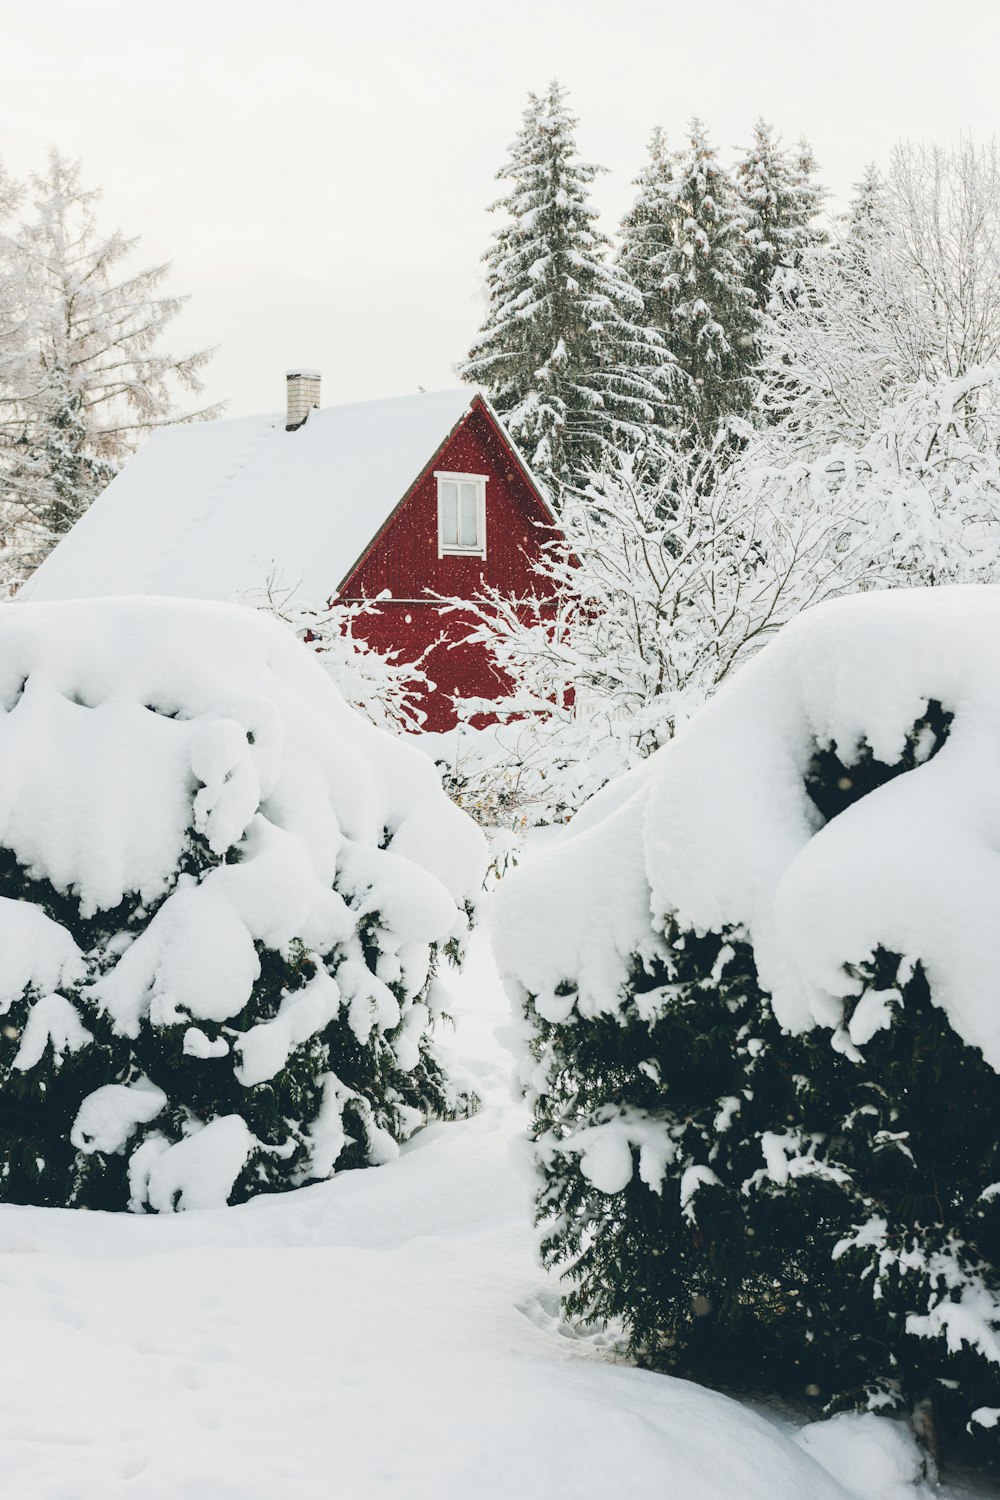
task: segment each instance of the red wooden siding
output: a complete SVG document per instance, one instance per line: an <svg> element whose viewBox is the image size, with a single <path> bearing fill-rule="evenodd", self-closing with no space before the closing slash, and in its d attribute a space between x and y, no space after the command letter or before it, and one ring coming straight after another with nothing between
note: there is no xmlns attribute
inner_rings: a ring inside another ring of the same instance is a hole
<svg viewBox="0 0 1000 1500"><path fill-rule="evenodd" d="M428 466L341 586L340 597L346 600L374 598L387 589L392 599L379 602L379 614L358 619L354 627L376 650L398 652L402 661L416 661L433 644L422 668L437 686L424 702L427 730L436 732L453 727L456 719L451 697L495 697L503 685L484 648L463 643L470 630L470 618L444 611L428 600L428 595L473 599L488 586L526 600L538 596L540 584L531 564L553 534L552 519L490 415L477 400L438 453L428 456ZM486 557L438 556L437 471L486 475Z"/></svg>
<svg viewBox="0 0 1000 1500"><path fill-rule="evenodd" d="M464 641L475 623L471 616L462 617L458 612L445 616L436 606L424 603L410 604L385 601L379 603L377 615L366 616L354 622L353 630L379 652L397 652L400 661L416 661L423 657L420 668L434 684L434 690L424 697L421 704L426 717L423 729L429 732L441 732L453 727L457 720L452 699L489 698L500 696L511 686L494 668L490 657L484 648ZM477 725L489 722L489 717L479 716L471 721Z"/></svg>

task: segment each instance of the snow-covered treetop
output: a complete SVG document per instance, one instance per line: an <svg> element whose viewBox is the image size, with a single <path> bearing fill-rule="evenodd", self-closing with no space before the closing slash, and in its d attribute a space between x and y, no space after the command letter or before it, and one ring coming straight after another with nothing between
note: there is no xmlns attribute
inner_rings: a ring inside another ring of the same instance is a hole
<svg viewBox="0 0 1000 1500"><path fill-rule="evenodd" d="M772 126L762 118L755 121L753 141L736 166L735 177L746 221L745 236L748 249L747 279L763 312L774 298L789 295L796 287L795 273L803 251L822 237L814 221L826 194L810 179L815 168L811 152L804 140L792 153L783 147Z"/></svg>
<svg viewBox="0 0 1000 1500"><path fill-rule="evenodd" d="M675 246L675 172L677 157L670 149L668 139L663 129L658 126L653 129L648 148L648 159L635 180L639 193L623 220L621 263L626 272L641 290L647 317L660 328L666 326L668 308L664 296L664 278L668 272Z"/></svg>
<svg viewBox="0 0 1000 1500"><path fill-rule="evenodd" d="M544 477L562 478L600 460L611 444L640 440L652 424L662 423L678 375L659 335L645 326L643 300L620 267L609 259L610 241L596 226L597 212L589 201L589 187L603 169L578 158L575 140L576 121L566 107L566 90L555 80L544 95L530 94L521 130L499 175L510 188L490 209L507 215L486 255L489 307L485 324L462 371L466 379L484 385L532 465Z"/></svg>
<svg viewBox="0 0 1000 1500"><path fill-rule="evenodd" d="M841 1026L845 1000L864 989L858 972L877 948L902 956L904 970L922 964L934 998L958 1033L1000 1072L1000 1010L997 1006L1000 792L1000 588L953 587L875 593L824 603L800 616L720 690L669 745L592 800L545 856L507 879L500 890L496 937L500 967L536 997L538 1013L551 1019L616 1011L633 958L654 955L665 920L673 915L682 929L749 934L763 987L770 991L778 1021L789 1030ZM808 793L816 755L833 752L845 767L844 810L825 816ZM877 777L867 796L852 790L853 767L874 762L906 773ZM880 1012L851 1023L889 1025L890 1006Z"/></svg>
<svg viewBox="0 0 1000 1500"><path fill-rule="evenodd" d="M888 214L888 190L885 178L875 161L866 164L861 177L853 186L853 195L842 221L848 234L881 233L885 231Z"/></svg>
<svg viewBox="0 0 1000 1500"><path fill-rule="evenodd" d="M683 388L687 419L710 433L726 416L746 413L752 400L758 317L753 290L747 284L748 269L744 238L745 222L733 180L724 168L701 120L691 119L684 149L670 153L661 131L653 132L648 164L638 180L639 196L622 223L622 264L643 297L648 320L663 334L667 347L688 379Z"/></svg>
<svg viewBox="0 0 1000 1500"><path fill-rule="evenodd" d="M176 396L198 394L211 349L176 356L163 349L161 340L186 299L163 293L167 264L136 269L131 263L138 240L101 229L96 212L101 192L83 186L80 164L51 149L45 172L34 174L23 188L9 188L0 173L0 474L6 503L2 518L13 531L6 545L16 548L21 576L30 572L86 509L147 432L168 423L218 416L220 406L180 411ZM18 206L27 210L20 222L14 217Z"/></svg>

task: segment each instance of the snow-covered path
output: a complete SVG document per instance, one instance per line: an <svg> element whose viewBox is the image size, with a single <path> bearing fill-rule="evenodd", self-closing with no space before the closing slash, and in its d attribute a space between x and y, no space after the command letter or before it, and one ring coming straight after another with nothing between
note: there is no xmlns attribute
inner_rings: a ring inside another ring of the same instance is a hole
<svg viewBox="0 0 1000 1500"><path fill-rule="evenodd" d="M516 1139L523 1123L509 1097L507 1058L493 1034L506 1010L483 936L478 937L460 991L459 1053L484 1095L484 1109L474 1120L425 1130L395 1164L227 1211L144 1218L0 1207L0 1324L3 1340L0 1476L9 1500L288 1500L314 1496L420 1500L597 1500L612 1496L712 1500L916 1500L895 1457L871 1450L893 1485L846 1491L783 1430L735 1403L694 1386L608 1362L598 1345L558 1331L554 1291L534 1262L529 1188L516 1169Z"/></svg>

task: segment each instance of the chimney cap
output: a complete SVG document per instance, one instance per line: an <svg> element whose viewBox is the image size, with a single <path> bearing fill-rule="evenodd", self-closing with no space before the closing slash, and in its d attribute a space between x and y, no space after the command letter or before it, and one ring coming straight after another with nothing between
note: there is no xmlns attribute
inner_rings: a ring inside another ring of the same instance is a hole
<svg viewBox="0 0 1000 1500"><path fill-rule="evenodd" d="M322 377L320 371L315 369L302 367L294 367L286 371L286 379L292 379L305 378L318 380Z"/></svg>

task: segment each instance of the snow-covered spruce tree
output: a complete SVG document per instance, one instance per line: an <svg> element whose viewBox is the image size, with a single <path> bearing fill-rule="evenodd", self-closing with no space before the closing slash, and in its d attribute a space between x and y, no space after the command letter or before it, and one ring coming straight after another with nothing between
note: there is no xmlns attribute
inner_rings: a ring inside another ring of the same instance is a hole
<svg viewBox="0 0 1000 1500"><path fill-rule="evenodd" d="M794 297L798 284L798 269L804 251L824 238L815 221L826 194L812 179L816 168L806 141L800 142L792 153L785 149L769 123L762 118L754 123L753 142L736 164L735 180L745 224L747 266L745 275L759 311L765 312L774 300Z"/></svg>
<svg viewBox="0 0 1000 1500"><path fill-rule="evenodd" d="M721 423L748 415L755 398L759 316L749 279L744 221L734 183L723 167L700 119L693 119L686 148L671 155L660 131L653 134L648 165L638 180L639 196L622 223L621 265L643 297L647 317L661 334L687 380L679 389L683 397L683 425L697 431L708 446Z"/></svg>
<svg viewBox="0 0 1000 1500"><path fill-rule="evenodd" d="M556 488L600 465L610 452L642 446L669 423L683 383L661 337L647 326L641 297L627 276L609 258L610 241L596 228L597 213L589 201L589 188L601 168L580 161L574 137L576 122L566 109L566 89L554 81L544 95L531 95L509 160L498 175L510 189L491 209L506 216L486 254L488 303L487 318L462 370L463 378L483 386L537 475Z"/></svg>
<svg viewBox="0 0 1000 1500"><path fill-rule="evenodd" d="M26 573L32 571L61 536L70 529L116 473L116 463L94 451L93 436L85 416L82 394L55 353L41 380L34 364L30 378L34 385L30 416L7 450L4 481L15 522L20 532Z"/></svg>
<svg viewBox="0 0 1000 1500"><path fill-rule="evenodd" d="M180 310L183 299L160 294L167 265L132 271L123 269L137 242L99 229L95 209L100 193L82 186L80 166L53 149L45 172L31 177L26 218L9 226L0 243L0 273L11 293L8 312L20 332L18 359L6 370L0 362L0 476L5 502L20 530L25 574L31 571L90 504L145 432L166 422L216 414L214 409L179 413L175 404L176 392L201 390L200 372L212 351L178 357L162 351L163 331Z"/></svg>
<svg viewBox="0 0 1000 1500"><path fill-rule="evenodd" d="M1000 809L995 769L1000 702L1000 590L960 588L877 593L824 604L800 617L719 692L673 744L592 800L541 862L508 876L500 890L496 926L499 963L521 991L526 1016L525 1085L533 1104L545 1256L569 1278L572 1313L624 1320L636 1349L651 1361L708 1378L820 1393L827 1406L916 1411L923 1432L985 1434L1000 1425L1000 1032L995 1001L1000 864L989 831Z"/></svg>
<svg viewBox="0 0 1000 1500"><path fill-rule="evenodd" d="M187 601L104 601L3 607L0 611L0 1126L0 1197L11 1201L151 1212L219 1205L329 1177L337 1170L385 1162L427 1116L455 1114L471 1102L445 1070L437 1045L445 993L434 973L444 951L457 956L486 860L481 833L448 801L428 760L349 710L310 652L280 623L252 610Z"/></svg>
<svg viewBox="0 0 1000 1500"><path fill-rule="evenodd" d="M808 228L807 244L814 246L828 243L828 232L816 221L822 213L829 197L829 190L817 180L820 165L808 140L802 135L791 150L794 175L799 194L800 210L803 220Z"/></svg>
<svg viewBox="0 0 1000 1500"><path fill-rule="evenodd" d="M673 262L677 236L676 191L677 159L661 126L653 129L648 148L648 160L633 183L640 191L623 221L620 261L627 274L641 292L647 318L657 328L666 329L669 321L670 302L664 279Z"/></svg>
<svg viewBox="0 0 1000 1500"><path fill-rule="evenodd" d="M864 235L885 232L888 226L889 214L888 190L884 177L876 163L872 162L866 165L859 181L853 184L853 193L847 209L840 221L849 236L855 232Z"/></svg>

